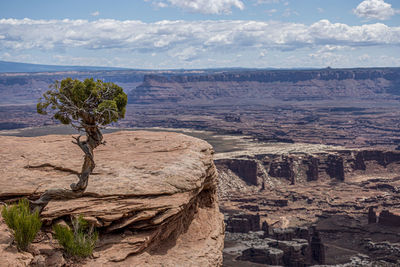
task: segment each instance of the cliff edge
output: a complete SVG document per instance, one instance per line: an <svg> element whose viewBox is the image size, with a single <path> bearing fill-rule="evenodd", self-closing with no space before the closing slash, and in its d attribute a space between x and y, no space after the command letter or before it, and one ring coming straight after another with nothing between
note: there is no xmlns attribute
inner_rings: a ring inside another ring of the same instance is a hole
<svg viewBox="0 0 400 267"><path fill-rule="evenodd" d="M90 178L89 185L83 197L76 199L50 202L41 215L45 226L37 239L32 245L28 253L19 253L10 244L10 234L0 217L0 259L9 266L42 265L62 266L68 260L63 257L60 249L49 233L51 225L61 220L67 220L70 215L82 215L97 226L100 236L93 257L78 263L83 266L221 266L224 235L223 218L218 208L216 189L217 175L212 156L213 152L212 147L204 141L180 134L163 132L125 131L105 135L106 145L95 149L96 168ZM20 197L34 198L49 188L69 188L69 184L76 181L82 162L82 154L78 147L71 144L71 136L48 135L40 137L28 138L0 136L0 140L2 144L0 162L0 199L5 202Z"/></svg>

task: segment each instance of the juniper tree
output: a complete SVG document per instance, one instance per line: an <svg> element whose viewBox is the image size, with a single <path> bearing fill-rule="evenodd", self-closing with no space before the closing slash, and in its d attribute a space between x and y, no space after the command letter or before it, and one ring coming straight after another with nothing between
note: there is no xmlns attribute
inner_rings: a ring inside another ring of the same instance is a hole
<svg viewBox="0 0 400 267"><path fill-rule="evenodd" d="M83 194L88 184L89 176L93 171L95 164L93 154L93 150L101 144L104 144L103 140L103 136L100 130L102 126L115 122L124 117L126 109L127 97L122 88L115 84L104 82L100 80L94 81L93 78L82 81L75 79L67 78L61 81L56 81L47 92L45 92L37 105L37 112L44 115L48 114L49 109L52 117L64 124L70 125L81 132L85 132L86 136L86 140L81 141L81 136L75 137L73 143L79 146L85 155L78 182L70 185L71 190L63 189L51 189L46 191L38 200L33 202L34 205L39 206L40 210L52 199L73 198Z"/></svg>

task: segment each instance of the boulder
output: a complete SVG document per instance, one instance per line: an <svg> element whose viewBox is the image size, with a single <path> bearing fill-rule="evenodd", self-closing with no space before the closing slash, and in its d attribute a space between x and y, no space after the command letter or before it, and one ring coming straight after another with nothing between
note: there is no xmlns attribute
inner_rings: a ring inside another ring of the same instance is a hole
<svg viewBox="0 0 400 267"><path fill-rule="evenodd" d="M89 180L89 185L82 197L68 200L52 201L46 206L41 215L45 225L50 225L69 216L83 215L86 219L96 225L100 233L100 239L95 250L94 257L80 264L90 266L106 265L111 266L134 265L141 266L220 266L222 262L222 253L224 234L223 218L218 208L216 189L216 169L213 163L213 148L204 141L181 134L162 132L126 131L103 135L107 145L98 147L94 152L96 167ZM22 137L0 137L2 145L0 163L0 198L6 201L21 197L36 198L48 188L68 188L71 183L76 182L83 161L81 152L78 146L71 144L71 136L49 135L34 138Z"/></svg>

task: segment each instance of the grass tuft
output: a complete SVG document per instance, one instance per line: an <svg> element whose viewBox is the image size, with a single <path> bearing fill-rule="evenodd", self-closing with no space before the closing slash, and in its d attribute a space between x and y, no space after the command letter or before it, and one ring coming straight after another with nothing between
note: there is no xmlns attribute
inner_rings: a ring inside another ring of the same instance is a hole
<svg viewBox="0 0 400 267"><path fill-rule="evenodd" d="M27 248L32 241L33 241L41 227L42 223L41 223L38 210L32 213L30 210L29 203L27 199L21 199L16 205L8 206L4 206L1 213L8 227L12 230L17 246L20 250L26 251Z"/></svg>
<svg viewBox="0 0 400 267"><path fill-rule="evenodd" d="M98 233L94 229L93 225L89 225L87 221L82 218L84 217L80 216L77 218L71 218L73 228L72 231L69 227L58 224L53 227L54 232L55 232L54 236L67 253L71 256L86 257L90 256L92 253L98 238Z"/></svg>

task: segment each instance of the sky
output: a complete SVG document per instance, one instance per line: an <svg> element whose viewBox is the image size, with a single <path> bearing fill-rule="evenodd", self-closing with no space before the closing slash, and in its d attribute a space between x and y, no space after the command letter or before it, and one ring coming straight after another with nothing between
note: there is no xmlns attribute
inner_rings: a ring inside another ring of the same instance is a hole
<svg viewBox="0 0 400 267"><path fill-rule="evenodd" d="M297 68L400 67L400 0L394 0L33 0L0 0L0 60L41 64L125 67L139 69L184 69L241 67L246 68Z"/></svg>

